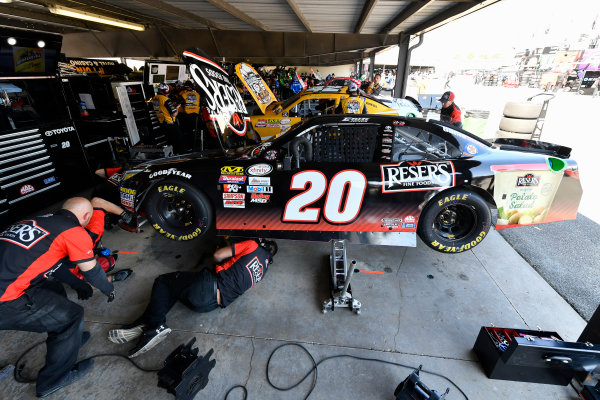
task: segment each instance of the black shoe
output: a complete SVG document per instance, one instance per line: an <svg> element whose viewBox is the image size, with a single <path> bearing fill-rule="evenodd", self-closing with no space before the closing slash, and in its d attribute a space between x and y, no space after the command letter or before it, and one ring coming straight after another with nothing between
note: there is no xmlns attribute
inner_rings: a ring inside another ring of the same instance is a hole
<svg viewBox="0 0 600 400"><path fill-rule="evenodd" d="M91 335L89 331L84 331L83 333L82 331L81 343L80 347L81 346L85 345L88 341L90 339Z"/></svg>
<svg viewBox="0 0 600 400"><path fill-rule="evenodd" d="M91 360L85 360L78 363L69 371L52 387L41 391L37 391L37 397L43 398L79 380L85 376L93 367L94 361L90 359Z"/></svg>
<svg viewBox="0 0 600 400"><path fill-rule="evenodd" d="M131 275L133 271L130 269L122 269L108 276L112 276L112 282L124 281L126 279Z"/></svg>
<svg viewBox="0 0 600 400"><path fill-rule="evenodd" d="M140 339L137 344L133 349L129 351L129 358L133 358L150 350L167 337L172 330L165 325L161 325L157 328L152 330L148 330L144 331Z"/></svg>

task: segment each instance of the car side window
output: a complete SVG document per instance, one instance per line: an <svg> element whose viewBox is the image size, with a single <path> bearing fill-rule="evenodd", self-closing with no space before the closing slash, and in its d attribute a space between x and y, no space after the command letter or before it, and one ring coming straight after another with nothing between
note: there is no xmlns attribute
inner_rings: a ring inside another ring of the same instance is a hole
<svg viewBox="0 0 600 400"><path fill-rule="evenodd" d="M397 161L431 160L457 158L461 156L461 152L453 145L439 136L425 130L410 126L395 126L392 135L384 131L382 139L382 155L385 160L388 154L391 161L399 162ZM389 143L391 138L392 143ZM391 144L391 149L388 145Z"/></svg>
<svg viewBox="0 0 600 400"><path fill-rule="evenodd" d="M290 109L290 116L304 118L320 114L330 114L334 112L335 108L335 98L331 99L323 98L321 99L307 99L301 102L300 102Z"/></svg>
<svg viewBox="0 0 600 400"><path fill-rule="evenodd" d="M377 144L378 128L376 125L329 125L318 127L306 135L312 145L312 159L316 162L340 162L345 163L368 162L372 162Z"/></svg>

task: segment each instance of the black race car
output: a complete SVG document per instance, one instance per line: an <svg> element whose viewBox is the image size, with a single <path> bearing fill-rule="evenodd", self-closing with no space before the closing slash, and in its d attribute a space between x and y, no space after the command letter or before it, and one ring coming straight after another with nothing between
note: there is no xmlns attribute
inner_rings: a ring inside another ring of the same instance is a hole
<svg viewBox="0 0 600 400"><path fill-rule="evenodd" d="M491 209L498 209L497 228L575 218L582 191L578 178L576 162L567 158L570 149L536 142L523 142L524 147L507 144L493 145L443 123L403 117L337 115L316 117L296 125L279 137L257 145L249 145L203 156L193 154L145 163L126 173L120 187L122 206L146 217L156 230L172 240L190 240L200 237L213 227L222 235L318 240L344 238L360 242L416 246L416 233L431 247L442 252L460 252L473 248L485 237L492 223Z"/></svg>
<svg viewBox="0 0 600 400"><path fill-rule="evenodd" d="M120 188L122 207L144 218L163 235L174 240L193 240L215 228L218 235L315 240L347 239L354 242L415 246L417 233L427 245L438 251L456 253L471 249L484 239L492 225L492 208L497 210L496 229L575 218L582 193L576 162L569 159L570 149L541 142L506 140L493 145L467 132L438 121L377 115L336 115L315 117L296 124L278 137L262 143L253 131L239 95L220 66L196 50L188 50L183 54L195 83L208 103L208 110L223 149L210 153L192 154L144 163L125 173Z"/></svg>

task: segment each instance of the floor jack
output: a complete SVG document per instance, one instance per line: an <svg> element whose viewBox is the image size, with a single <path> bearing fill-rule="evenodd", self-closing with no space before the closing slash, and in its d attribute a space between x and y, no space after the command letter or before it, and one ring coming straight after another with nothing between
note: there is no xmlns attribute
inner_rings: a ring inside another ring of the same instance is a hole
<svg viewBox="0 0 600 400"><path fill-rule="evenodd" d="M323 305L322 312L325 313L329 310L335 310L335 308L348 308L358 314L360 314L361 304L357 299L353 297L350 283L354 270L357 261L352 259L350 269L348 266L346 255L346 244L344 240L333 240L331 249L330 260L331 271L330 280L330 289L331 297L323 301Z"/></svg>

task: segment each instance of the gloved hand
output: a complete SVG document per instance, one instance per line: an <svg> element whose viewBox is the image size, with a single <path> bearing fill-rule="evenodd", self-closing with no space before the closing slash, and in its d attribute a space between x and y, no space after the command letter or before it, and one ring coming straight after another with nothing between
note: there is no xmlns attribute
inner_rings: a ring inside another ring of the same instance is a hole
<svg viewBox="0 0 600 400"><path fill-rule="evenodd" d="M77 292L78 298L78 299L82 300L86 300L93 296L93 290L91 286L89 284L85 283L73 289Z"/></svg>
<svg viewBox="0 0 600 400"><path fill-rule="evenodd" d="M114 290L108 295L108 299L107 302L109 303L113 301L115 297L116 291Z"/></svg>

